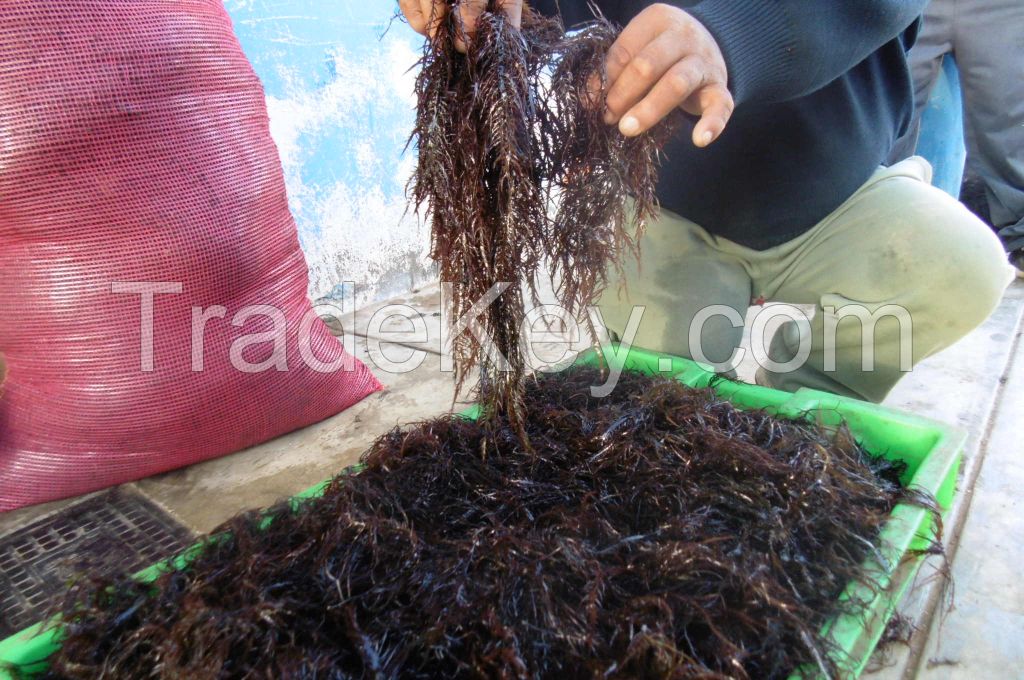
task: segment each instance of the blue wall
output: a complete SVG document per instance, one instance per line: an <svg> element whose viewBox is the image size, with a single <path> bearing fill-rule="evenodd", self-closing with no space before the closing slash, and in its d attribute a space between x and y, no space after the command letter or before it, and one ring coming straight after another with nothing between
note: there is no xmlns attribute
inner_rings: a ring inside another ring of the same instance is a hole
<svg viewBox="0 0 1024 680"><path fill-rule="evenodd" d="M340 294L343 281L355 281L358 303L393 296L431 278L426 253L428 233L406 212L405 186L414 160L413 152L402 152L413 123L414 105L412 67L419 55L421 39L399 20L392 21L398 3L387 0L225 0L236 33L265 88L272 134L280 152L291 206L310 269L310 294L315 298Z"/></svg>

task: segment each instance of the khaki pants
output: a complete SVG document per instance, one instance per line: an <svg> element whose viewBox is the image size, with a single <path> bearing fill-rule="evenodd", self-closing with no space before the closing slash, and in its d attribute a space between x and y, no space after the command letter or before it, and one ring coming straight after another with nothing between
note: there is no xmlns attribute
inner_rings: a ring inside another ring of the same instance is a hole
<svg viewBox="0 0 1024 680"><path fill-rule="evenodd" d="M740 344L743 326L734 326L755 298L815 306L806 361L792 372L761 372L770 386L790 391L808 387L880 402L910 366L952 344L982 322L995 308L1013 275L997 236L958 202L929 184L932 171L925 160L915 156L888 168L879 169L855 194L808 232L775 248L757 251L709 234L705 229L664 209L641 243L641 260L627 264L624 290L611 286L599 303L606 326L628 341L627 322L635 305L645 307L632 345L691 358L691 322L710 304L737 311L732 320L721 314L711 316L698 328L701 353L708 361L725 362ZM789 321L772 338L769 355L782 363L796 356L807 333ZM873 366L865 370L861 319L846 314L855 309L880 316L874 325ZM908 317L910 346L901 363L901 336Z"/></svg>

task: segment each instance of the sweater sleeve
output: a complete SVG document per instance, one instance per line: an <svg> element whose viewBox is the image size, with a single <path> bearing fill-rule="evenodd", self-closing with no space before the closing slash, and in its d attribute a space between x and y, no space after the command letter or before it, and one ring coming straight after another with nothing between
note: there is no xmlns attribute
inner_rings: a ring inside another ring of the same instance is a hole
<svg viewBox="0 0 1024 680"><path fill-rule="evenodd" d="M702 0L694 4L675 2L702 23L716 39L726 60L730 89L738 105L744 102L780 102L801 97L826 85L847 71L912 25L925 9L926 0Z"/></svg>

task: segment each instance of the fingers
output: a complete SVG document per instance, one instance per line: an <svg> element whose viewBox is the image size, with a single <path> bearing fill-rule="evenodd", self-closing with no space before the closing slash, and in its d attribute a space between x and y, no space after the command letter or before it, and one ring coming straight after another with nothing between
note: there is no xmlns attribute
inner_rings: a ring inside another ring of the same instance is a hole
<svg viewBox="0 0 1024 680"><path fill-rule="evenodd" d="M488 0L463 0L459 6L459 17L461 25L461 35L457 36L455 43L456 49L461 52L465 52L467 48L467 41L475 34L478 21L481 14L486 10ZM506 15L515 28L520 28L522 15L523 0L503 0L497 5ZM442 0L434 0L436 5L446 6Z"/></svg>
<svg viewBox="0 0 1024 680"><path fill-rule="evenodd" d="M412 29L418 33L423 35L427 35L427 20L423 13L423 9L419 0L399 0L399 7Z"/></svg>
<svg viewBox="0 0 1024 680"><path fill-rule="evenodd" d="M459 5L459 17L461 28L461 34L456 39L456 49L461 52L465 52L467 48L467 40L476 32L476 25L479 17L485 9L487 4L487 0L463 0Z"/></svg>
<svg viewBox="0 0 1024 680"><path fill-rule="evenodd" d="M586 90L584 94L583 105L590 110L595 110L602 106L603 102L602 80L600 74L595 72L588 77Z"/></svg>
<svg viewBox="0 0 1024 680"><path fill-rule="evenodd" d="M723 84L715 83L700 90L697 95L701 118L694 128L692 138L695 145L699 147L705 147L717 139L724 130L732 114L735 105L731 94Z"/></svg>
<svg viewBox="0 0 1024 680"><path fill-rule="evenodd" d="M626 111L619 121L619 129L625 136L634 136L647 131L667 115L687 101L694 92L704 86L706 77L703 61L697 57L690 56L670 66L652 87L645 85L649 90L639 93L637 97L642 99ZM608 109L611 114L612 105L610 92ZM619 82L631 80L624 76ZM606 122L615 122L606 116Z"/></svg>
<svg viewBox="0 0 1024 680"><path fill-rule="evenodd" d="M725 129L732 115L734 104L731 94L725 86L719 83L701 86L698 81L689 81L691 77L698 77L699 69L691 76L679 76L675 67L652 89L650 94L619 120L619 130L625 136L629 137L641 134L651 129L673 110L680 107L700 117L692 132L692 142L699 147L706 147L717 139ZM697 83L697 88L686 98L684 93L691 83ZM683 62L680 62L678 71L682 71ZM681 96L685 99L680 103Z"/></svg>
<svg viewBox="0 0 1024 680"><path fill-rule="evenodd" d="M445 0L399 0L400 9L415 32L433 37L441 20L446 16L448 6ZM488 0L463 0L459 7L459 16L462 35L456 38L456 48L462 52L466 51L466 40L474 34L480 16L486 8ZM503 0L498 5L515 28L520 28L522 18L523 0Z"/></svg>
<svg viewBox="0 0 1024 680"><path fill-rule="evenodd" d="M509 20L515 28L519 29L521 25L523 6L523 0L502 0L498 5L501 11L505 13Z"/></svg>
<svg viewBox="0 0 1024 680"><path fill-rule="evenodd" d="M724 58L714 38L706 28L684 10L666 4L654 4L641 11L625 28L609 50L605 65L605 123L617 125L624 136L636 136L649 130L676 108L681 107L700 118L693 131L693 143L700 147L707 146L720 136L732 114L734 103L727 86L728 73ZM600 76L596 73L588 83L589 100L600 99Z"/></svg>
<svg viewBox="0 0 1024 680"><path fill-rule="evenodd" d="M637 55L661 33L663 28L647 18L648 11L644 10L626 26L609 49L606 59L606 86L612 88L632 60Z"/></svg>
<svg viewBox="0 0 1024 680"><path fill-rule="evenodd" d="M605 123L612 124L618 122L622 116L639 102L660 83L669 70L684 64L693 67L688 60L680 61L686 54L685 46L681 44L674 34L666 32L660 34L644 47L620 70L616 79L609 87L606 97ZM691 87L686 93L686 97L695 88ZM662 89L670 86L663 84Z"/></svg>
<svg viewBox="0 0 1024 680"><path fill-rule="evenodd" d="M443 0L400 0L400 5L412 28L422 35L433 37L440 22L446 14L447 6ZM409 7L408 12L405 6Z"/></svg>

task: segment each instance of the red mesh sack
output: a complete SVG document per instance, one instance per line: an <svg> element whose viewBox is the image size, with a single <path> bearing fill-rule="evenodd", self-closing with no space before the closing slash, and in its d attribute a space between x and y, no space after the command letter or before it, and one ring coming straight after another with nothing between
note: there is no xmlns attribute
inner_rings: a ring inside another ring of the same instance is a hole
<svg viewBox="0 0 1024 680"><path fill-rule="evenodd" d="M8 371L0 396L0 510L83 493L235 451L333 415L381 387L368 369L349 355L313 313L307 298L307 269L287 203L282 171L270 134L262 88L236 39L221 0L3 0L0 4L0 350ZM152 290L152 325L147 329L142 289ZM197 342L195 317L205 320Z"/></svg>

